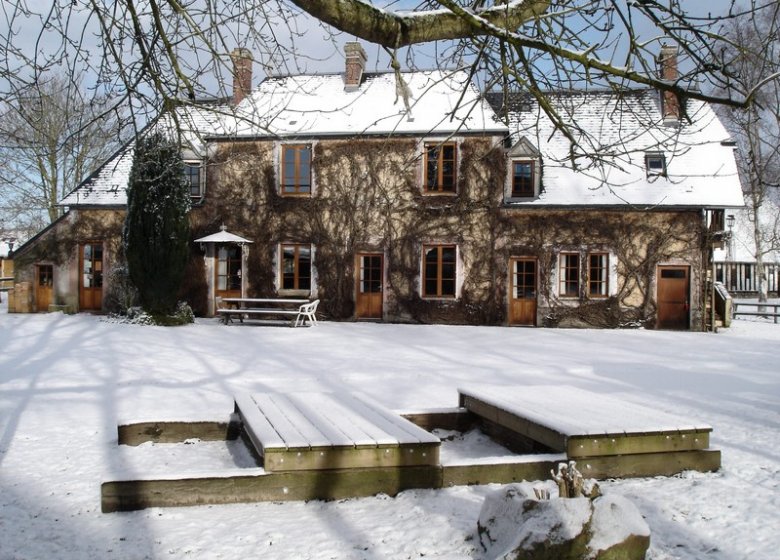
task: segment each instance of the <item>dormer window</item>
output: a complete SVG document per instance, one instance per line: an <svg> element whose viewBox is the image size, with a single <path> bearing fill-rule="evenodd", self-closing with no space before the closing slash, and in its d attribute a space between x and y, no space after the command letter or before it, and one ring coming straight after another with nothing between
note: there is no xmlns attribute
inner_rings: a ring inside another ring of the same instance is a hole
<svg viewBox="0 0 780 560"><path fill-rule="evenodd" d="M533 199L539 195L541 187L540 177L541 173L541 154L527 138L521 137L507 152L509 163L507 185L505 189L505 199L510 202Z"/></svg>
<svg viewBox="0 0 780 560"><path fill-rule="evenodd" d="M281 194L290 196L299 195L311 195L311 145L305 144L303 145L282 145L281 150Z"/></svg>
<svg viewBox="0 0 780 560"><path fill-rule="evenodd" d="M666 176L667 174L665 154L657 152L649 152L645 154L645 162L647 175L648 177L655 176Z"/></svg>
<svg viewBox="0 0 780 560"><path fill-rule="evenodd" d="M432 143L425 143L425 192L430 193L455 193L456 189L456 169L457 147L455 143Z"/></svg>
<svg viewBox="0 0 780 560"><path fill-rule="evenodd" d="M203 198L205 182L205 174L203 170L202 162L198 161L184 161L184 171L185 181L189 189L190 197L193 199L198 199Z"/></svg>
<svg viewBox="0 0 780 560"><path fill-rule="evenodd" d="M514 198L527 198L535 196L535 165L533 161L518 161L516 160L512 162L512 187L511 196Z"/></svg>

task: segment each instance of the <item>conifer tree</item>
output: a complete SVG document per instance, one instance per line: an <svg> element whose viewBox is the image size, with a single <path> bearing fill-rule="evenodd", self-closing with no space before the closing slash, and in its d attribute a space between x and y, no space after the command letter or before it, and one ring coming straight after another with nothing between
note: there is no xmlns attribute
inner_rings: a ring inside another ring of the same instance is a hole
<svg viewBox="0 0 780 560"><path fill-rule="evenodd" d="M144 310L154 315L171 315L174 311L188 256L189 222L188 214L190 206L189 193L184 178L183 163L177 143L158 133L138 138L127 190L127 214L123 234L123 240L130 278L138 290L140 302Z"/></svg>

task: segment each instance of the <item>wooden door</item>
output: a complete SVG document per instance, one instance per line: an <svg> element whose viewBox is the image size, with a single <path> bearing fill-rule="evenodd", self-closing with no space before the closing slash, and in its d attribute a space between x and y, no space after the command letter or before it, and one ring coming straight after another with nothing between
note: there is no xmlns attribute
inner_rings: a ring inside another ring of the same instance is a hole
<svg viewBox="0 0 780 560"><path fill-rule="evenodd" d="M234 244L224 244L216 247L216 252L217 260L215 270L215 275L216 297L226 298L242 296L241 283L242 272L241 268L242 260L241 246Z"/></svg>
<svg viewBox="0 0 780 560"><path fill-rule="evenodd" d="M103 247L102 243L91 243L80 246L79 278L80 291L79 298L79 307L81 311L98 310L102 310L103 288Z"/></svg>
<svg viewBox="0 0 780 560"><path fill-rule="evenodd" d="M657 270L657 328L662 329L685 330L689 328L689 310L690 284L689 280L690 268L686 266L659 266Z"/></svg>
<svg viewBox="0 0 780 560"><path fill-rule="evenodd" d="M356 269L356 318L364 318L381 319L383 315L383 279L384 267L382 254L361 254L357 256Z"/></svg>
<svg viewBox="0 0 780 560"><path fill-rule="evenodd" d="M37 277L35 286L36 286L35 292L36 308L38 312L48 311L49 306L52 302L53 278L53 265L38 265L36 272Z"/></svg>
<svg viewBox="0 0 780 560"><path fill-rule="evenodd" d="M537 258L511 258L510 263L510 286L509 321L510 325L536 326L537 302Z"/></svg>

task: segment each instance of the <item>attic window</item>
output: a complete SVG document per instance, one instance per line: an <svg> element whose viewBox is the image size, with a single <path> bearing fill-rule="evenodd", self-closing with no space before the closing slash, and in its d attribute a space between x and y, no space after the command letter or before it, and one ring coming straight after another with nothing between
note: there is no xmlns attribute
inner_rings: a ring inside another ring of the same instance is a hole
<svg viewBox="0 0 780 560"><path fill-rule="evenodd" d="M534 162L530 161L512 161L512 192L511 196L514 198L522 198L533 197L535 194L535 183Z"/></svg>
<svg viewBox="0 0 780 560"><path fill-rule="evenodd" d="M202 163L199 161L184 161L184 171L185 181L189 189L190 197L194 199L199 199L203 197L205 179L205 175L202 171Z"/></svg>
<svg viewBox="0 0 780 560"><path fill-rule="evenodd" d="M665 154L655 152L657 153L645 153L645 160L647 176L666 176L667 174Z"/></svg>

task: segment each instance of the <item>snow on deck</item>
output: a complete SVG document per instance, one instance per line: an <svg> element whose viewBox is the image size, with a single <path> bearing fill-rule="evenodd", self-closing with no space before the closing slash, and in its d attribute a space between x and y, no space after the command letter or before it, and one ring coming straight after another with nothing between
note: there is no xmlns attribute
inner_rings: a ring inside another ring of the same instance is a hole
<svg viewBox="0 0 780 560"><path fill-rule="evenodd" d="M459 392L492 405L517 416L534 422L567 436L629 434L642 434L658 432L695 431L711 431L711 426L686 418L624 401L608 395L564 385L504 386L481 385L477 387L458 388Z"/></svg>

